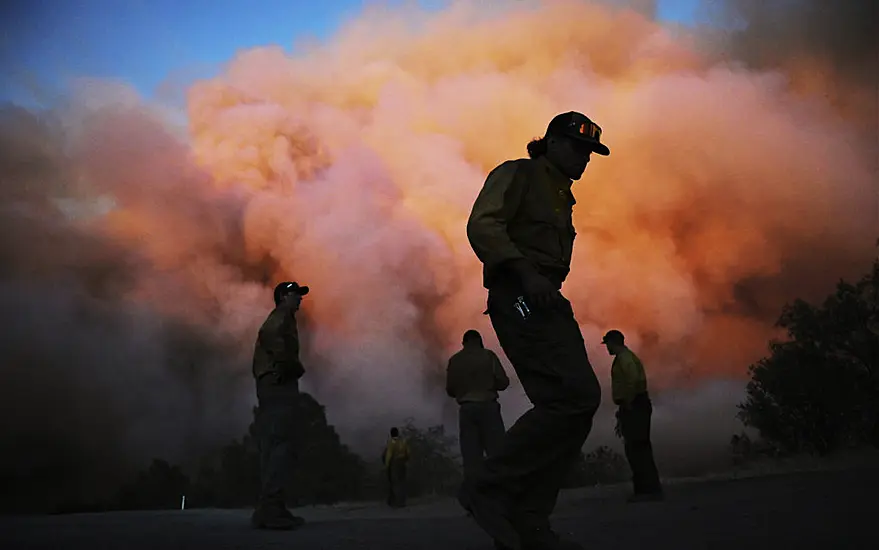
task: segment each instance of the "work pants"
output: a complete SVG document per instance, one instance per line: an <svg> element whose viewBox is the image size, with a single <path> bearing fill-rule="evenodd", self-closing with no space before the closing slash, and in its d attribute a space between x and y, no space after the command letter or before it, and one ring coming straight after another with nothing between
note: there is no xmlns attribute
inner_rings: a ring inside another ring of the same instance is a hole
<svg viewBox="0 0 879 550"><path fill-rule="evenodd" d="M497 288L489 290L488 313L500 344L511 363L533 407L521 416L506 433L498 451L485 460L475 485L476 490L496 500L505 508L509 517L520 530L543 529L549 526L548 519L555 507L560 488L579 455L592 426L593 417L600 403L601 392L599 383L589 360L583 338L569 302L564 298L552 309L531 308L530 316L524 320L514 306L518 293L514 290Z"/></svg>
<svg viewBox="0 0 879 550"><path fill-rule="evenodd" d="M407 467L406 462L398 459L392 458L390 462L387 466L388 488L388 497L387 504L392 507L404 507L406 504L406 483Z"/></svg>
<svg viewBox="0 0 879 550"><path fill-rule="evenodd" d="M497 453L502 443L505 431L500 405L496 400L475 402L464 402L459 405L459 440L465 478L465 482L476 478L485 456Z"/></svg>
<svg viewBox="0 0 879 550"><path fill-rule="evenodd" d="M275 374L267 374L257 379L258 408L255 429L259 447L261 487L258 505L261 508L282 508L286 505L284 491L294 464L296 447L296 436L295 431L299 393L298 382L294 380L283 382Z"/></svg>
<svg viewBox="0 0 879 550"><path fill-rule="evenodd" d="M620 407L619 412L620 428L624 442L625 454L631 469L634 489L635 494L649 494L661 491L661 485L657 468L654 459L650 435L652 411L652 403L647 393L637 395L629 407Z"/></svg>

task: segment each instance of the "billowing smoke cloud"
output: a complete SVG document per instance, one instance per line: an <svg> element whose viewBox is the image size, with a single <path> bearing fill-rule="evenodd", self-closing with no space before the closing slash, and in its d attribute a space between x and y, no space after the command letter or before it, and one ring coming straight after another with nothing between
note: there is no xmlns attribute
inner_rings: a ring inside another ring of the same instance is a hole
<svg viewBox="0 0 879 550"><path fill-rule="evenodd" d="M763 353L781 304L797 296L820 297L839 276L858 276L871 261L876 231L875 152L862 121L869 113L853 91L829 98L798 80L801 50L764 46L758 37L717 31L673 32L648 19L653 3L636 2L639 12L590 2L546 1L477 8L466 2L434 14L369 10L326 44L289 56L273 46L240 53L219 76L188 89L187 128L181 130L163 113L116 87L92 82L67 107L43 114L9 110L2 121L2 306L12 325L0 339L4 368L4 439L34 451L4 455L4 469L38 478L58 465L53 456L76 457L66 477L71 493L156 454L182 460L244 431L253 399L248 360L255 331L270 307L270 288L281 279L297 280L313 287L303 306L306 381L348 440L370 450L387 426L411 415L427 423L441 420L445 402L436 377L467 328L481 329L489 346L498 347L485 315L479 266L465 238L466 217L487 172L501 161L524 155L524 147L558 111L582 110L603 126L612 157L596 159L575 187L577 239L572 275L566 285L601 379L608 380L609 360L597 344L603 330L621 328L648 364L657 404L657 447L674 459L727 442L746 366ZM835 79L837 63L826 63L824 77L841 91L861 89L858 79ZM504 397L509 422L527 405L519 390ZM797 38L800 18L788 16L775 26ZM611 424L599 418L594 441L610 441Z"/></svg>
<svg viewBox="0 0 879 550"><path fill-rule="evenodd" d="M237 287L240 306L227 314L222 291L211 292L209 285L225 287L222 254L241 249L224 236L238 225L222 202L222 195L198 188L199 178L187 178L177 154L186 153L145 112L110 109L81 127L65 127L59 120L11 108L0 113L0 164L2 171L0 230L0 302L6 323L0 339L3 361L2 465L4 494L15 498L2 506L24 507L46 503L48 494L64 500L113 488L131 468L156 455L185 459L246 428L251 399L241 393L246 374L247 351L236 323L252 323L264 290L257 283L249 294L245 283ZM119 209L97 218L106 207L103 191L112 191ZM86 144L101 149L101 155L68 149ZM102 161L128 169L114 174ZM82 171L76 161L95 161ZM126 208L134 200L138 208Z"/></svg>
<svg viewBox="0 0 879 550"><path fill-rule="evenodd" d="M721 51L755 69L783 71L793 90L807 96L817 96L834 107L870 137L864 144L874 148L879 138L879 104L875 98L879 83L879 5L868 0L853 0L837 4L813 0L793 0L769 2L754 0L725 0L711 3L715 19L733 29L724 41L717 41Z"/></svg>

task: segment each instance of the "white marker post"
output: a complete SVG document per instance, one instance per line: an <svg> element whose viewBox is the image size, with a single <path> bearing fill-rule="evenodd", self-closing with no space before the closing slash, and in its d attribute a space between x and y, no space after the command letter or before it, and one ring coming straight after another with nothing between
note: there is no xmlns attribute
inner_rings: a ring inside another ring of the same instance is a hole
<svg viewBox="0 0 879 550"><path fill-rule="evenodd" d="M181 510L184 510L185 508L185 499L186 499L185 495L182 496L181 505Z"/></svg>

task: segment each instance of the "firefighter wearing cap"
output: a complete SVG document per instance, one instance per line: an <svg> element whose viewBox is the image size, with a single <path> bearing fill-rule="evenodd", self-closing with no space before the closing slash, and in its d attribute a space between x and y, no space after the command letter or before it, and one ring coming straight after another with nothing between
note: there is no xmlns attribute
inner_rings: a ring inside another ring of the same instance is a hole
<svg viewBox="0 0 879 550"><path fill-rule="evenodd" d="M600 388L571 306L560 290L569 272L576 231L572 222L572 209L576 202L571 190L573 182L581 178L593 154L607 156L611 152L601 141L601 128L581 113L569 112L553 117L544 136L527 144L528 158L504 162L490 172L474 204L467 225L468 240L483 265L483 282L488 291L487 311L500 343L533 405L506 433L500 451L486 459L473 486L463 488L458 499L500 548L535 550L582 548L579 544L561 539L551 531L549 519L565 476L581 452L600 401Z"/></svg>
<svg viewBox="0 0 879 550"><path fill-rule="evenodd" d="M258 403L256 423L260 454L261 490L258 502L252 517L253 527L264 529L292 529L302 525L304 520L291 514L286 508L284 489L294 455L294 430L299 394L298 381L305 372L299 357L299 339L295 314L298 310L303 296L308 293L308 287L300 287L296 282L283 282L276 286L274 292L274 308L260 328L255 346L252 369L256 384Z"/></svg>
<svg viewBox="0 0 879 550"><path fill-rule="evenodd" d="M455 399L459 406L459 439L465 482L474 479L486 455L495 454L500 448L505 432L505 428L498 399L498 392L506 390L510 381L496 353L484 347L481 335L477 330L469 330L464 333L462 340L462 349L449 358L446 374L446 391L449 396Z"/></svg>
<svg viewBox="0 0 879 550"><path fill-rule="evenodd" d="M654 460L650 435L652 404L648 393L646 373L639 357L625 345L624 335L619 330L611 330L604 336L602 341L610 355L614 357L611 369L612 397L618 408L617 414L618 430L624 441L625 454L631 469L634 491L629 501L662 500L663 493L658 471Z"/></svg>

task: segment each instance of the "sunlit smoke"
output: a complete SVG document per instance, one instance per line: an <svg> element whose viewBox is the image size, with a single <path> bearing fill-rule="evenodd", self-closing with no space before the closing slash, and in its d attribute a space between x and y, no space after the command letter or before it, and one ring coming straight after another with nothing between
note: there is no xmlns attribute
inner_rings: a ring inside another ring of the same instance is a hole
<svg viewBox="0 0 879 550"><path fill-rule="evenodd" d="M149 453L191 457L192 449L242 434L254 399L249 361L256 330L271 306L271 286L282 279L297 280L313 288L303 304L305 387L328 405L327 414L348 439L370 446L387 425L411 416L425 422L441 421L445 398L436 380L466 329L479 328L489 347L498 347L485 315L481 268L465 238L466 217L488 171L504 160L525 156L525 146L559 111L580 110L602 125L612 156L595 160L575 187L577 240L571 274L566 285L602 383L608 381L609 359L598 344L602 332L617 327L646 362L657 403L657 424L678 440L691 408L721 402L730 420L737 397L706 399L743 381L748 364L763 354L781 305L795 297L821 297L840 276L857 276L871 260L876 233L875 158L862 122L859 79L833 80L832 64L820 75L838 91L831 102L792 72L815 61L792 50L782 62L746 65L717 52L738 51L727 33L673 31L648 18L652 4L642 2L639 11L574 0L496 4L456 3L440 13L370 9L325 44L289 56L275 46L240 53L215 79L195 83L188 91L186 132L126 90L90 81L66 108L38 115L13 111L3 120L3 307L20 327L2 340L6 367L37 407L64 395L72 411L81 401L102 402L103 412L80 409L84 425L104 417L111 445L94 433L84 446L93 457ZM514 387L504 399L509 422L526 404ZM69 434L101 429L58 425L50 429Z"/></svg>

